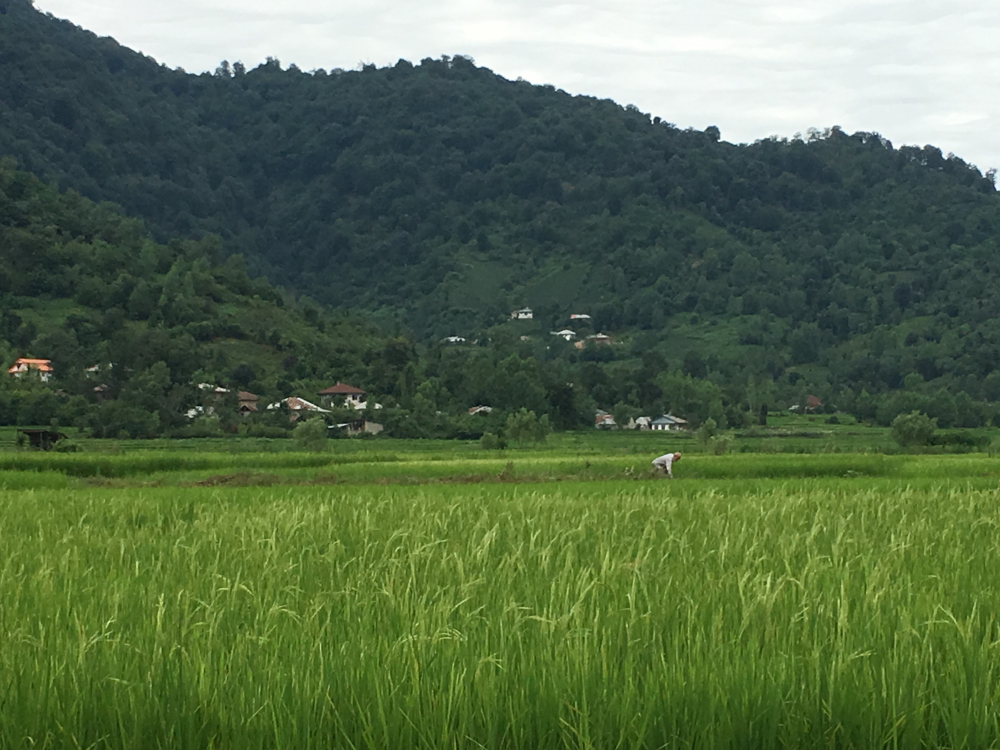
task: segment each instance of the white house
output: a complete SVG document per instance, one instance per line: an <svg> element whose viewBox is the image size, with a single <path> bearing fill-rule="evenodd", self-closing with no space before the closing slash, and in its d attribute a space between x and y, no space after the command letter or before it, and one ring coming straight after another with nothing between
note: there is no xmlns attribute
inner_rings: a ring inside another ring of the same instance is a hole
<svg viewBox="0 0 1000 750"><path fill-rule="evenodd" d="M330 413L328 410L299 397L292 396L266 406L268 410L275 410L280 409L283 404L286 405L290 413L290 421L295 422L307 412L324 413L322 414Z"/></svg>
<svg viewBox="0 0 1000 750"><path fill-rule="evenodd" d="M569 316L569 320L590 320L591 316L587 314L574 313Z"/></svg>
<svg viewBox="0 0 1000 750"><path fill-rule="evenodd" d="M687 421L681 418L670 415L662 415L651 421L649 428L654 431L679 431L687 428Z"/></svg>
<svg viewBox="0 0 1000 750"><path fill-rule="evenodd" d="M467 342L466 338L458 336L449 336L442 339L442 343L453 344L463 344Z"/></svg>
<svg viewBox="0 0 1000 750"><path fill-rule="evenodd" d="M529 320L533 319L533 312L531 308L526 307L521 309L513 311L511 314L511 319L522 320Z"/></svg>
<svg viewBox="0 0 1000 750"><path fill-rule="evenodd" d="M569 329L563 329L563 330L551 332L551 335L558 336L562 338L567 341L571 341L573 339L577 336L576 332Z"/></svg>

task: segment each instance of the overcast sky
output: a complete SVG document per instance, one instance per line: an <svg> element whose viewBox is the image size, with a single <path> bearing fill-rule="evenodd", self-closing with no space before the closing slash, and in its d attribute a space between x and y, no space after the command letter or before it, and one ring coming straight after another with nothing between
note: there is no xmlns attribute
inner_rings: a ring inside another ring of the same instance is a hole
<svg viewBox="0 0 1000 750"><path fill-rule="evenodd" d="M989 0L643 0L556 2L517 0L305 0L289 3L271 0L37 0L35 6L168 64L194 73L214 69L222 59L240 60L250 69L270 55L304 69L356 68L360 63L390 64L462 53L501 75L630 104L682 127L719 126L725 141L742 142L839 125L847 131L877 131L897 145L931 143L982 168L1000 167L1000 96L1000 56L995 45L1000 27L1000 3Z"/></svg>

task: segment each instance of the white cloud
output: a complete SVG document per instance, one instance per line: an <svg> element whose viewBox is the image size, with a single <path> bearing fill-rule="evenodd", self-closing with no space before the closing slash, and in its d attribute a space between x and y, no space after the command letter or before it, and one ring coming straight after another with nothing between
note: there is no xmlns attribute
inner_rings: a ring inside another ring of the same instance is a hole
<svg viewBox="0 0 1000 750"><path fill-rule="evenodd" d="M981 0L783 0L763 4L756 0L621 0L613 5L595 0L556 3L500 0L305 0L287 6L256 0L36 0L43 9L175 66L195 72L214 68L223 58L253 66L270 54L303 69L354 67L360 62L382 65L449 54L468 54L501 75L627 103L687 128L718 124L727 140L742 141L839 125L846 130L876 130L900 145L932 143L984 168L1000 164L1000 149L993 136L1000 123L1000 106L991 95L1000 83L1000 58L995 49L1000 23L1000 6Z"/></svg>

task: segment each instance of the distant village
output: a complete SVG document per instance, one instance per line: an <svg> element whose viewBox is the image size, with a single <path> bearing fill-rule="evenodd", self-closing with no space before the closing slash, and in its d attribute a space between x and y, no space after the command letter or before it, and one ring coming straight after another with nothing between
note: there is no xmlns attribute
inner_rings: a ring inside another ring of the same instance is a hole
<svg viewBox="0 0 1000 750"><path fill-rule="evenodd" d="M262 406L257 395L245 390L234 390L210 383L200 383L196 386L204 395L202 403L189 409L184 415L191 420L218 414L221 409L234 408L243 417L264 411L273 412L283 410L287 412L289 422L294 423L310 415L327 415L328 429L342 431L346 436L376 435L384 431L384 424L360 416L382 409L382 404L370 400L365 390L350 384L339 382L314 394L315 402L295 394ZM625 424L618 424L611 413L597 408L594 417L594 428L598 430L629 430L659 432L680 432L690 429L687 419L671 414L629 418ZM33 376L47 383L55 374L49 359L21 357L8 368L8 375L14 377ZM611 337L603 333L585 334L568 327L555 331L550 331L550 335L571 343L577 348L610 346L614 343ZM822 400L810 395L804 403L790 406L789 411L799 413L813 413L823 407ZM571 313L568 324L587 329L591 324L591 315L584 313ZM529 306L511 311L510 320L534 320L534 312ZM468 415L488 415L493 411L490 405L473 405L467 409ZM469 343L466 337L453 335L440 340L445 345L461 345ZM342 416L346 409L358 413L358 418L330 422L331 417ZM109 388L105 383L99 383L92 388L98 398ZM96 365L87 369L87 373L98 378L104 367ZM529 340L530 336L522 335L521 340ZM232 404L235 394L235 407L226 404Z"/></svg>
<svg viewBox="0 0 1000 750"><path fill-rule="evenodd" d="M345 436L377 435L385 430L384 424L367 418L384 407L371 399L363 388L339 381L311 396L314 401L295 394L262 406L258 395L244 390L235 390L211 383L198 383L197 388L203 395L200 404L189 409L184 415L190 420L217 415L224 409L234 409L244 417L262 412L286 411L290 424L312 415L324 416L330 430L342 431ZM671 414L634 417L620 425L611 413L597 408L594 417L593 427L598 430L628 430L658 432L680 432L690 429L687 419ZM46 383L55 375L50 359L21 357L8 368L8 376L15 377L33 376ZM613 344L612 337L602 333L584 335L568 327L549 334L570 343L577 348L609 346ZM813 413L823 407L822 400L810 395L804 403L790 406L789 411L797 413ZM585 313L574 313L569 316L569 323L586 329L590 326L591 316ZM534 312L528 306L511 311L510 320L533 320ZM480 404L468 407L468 415L489 415L493 410L491 406ZM462 345L468 343L465 337L455 335L443 338L441 343L448 345ZM85 371L99 381L101 372L111 365L95 365ZM98 400L108 389L107 384L100 382L92 388ZM357 418L343 419L345 410L357 413ZM526 341L530 336L520 336Z"/></svg>

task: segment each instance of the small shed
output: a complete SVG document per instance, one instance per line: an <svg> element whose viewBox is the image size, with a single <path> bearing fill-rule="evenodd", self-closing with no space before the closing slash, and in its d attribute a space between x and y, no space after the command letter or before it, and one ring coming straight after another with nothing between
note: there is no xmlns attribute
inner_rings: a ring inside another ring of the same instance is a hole
<svg viewBox="0 0 1000 750"><path fill-rule="evenodd" d="M27 438L30 446L34 449L47 451L52 449L59 440L67 439L66 435L56 430L46 429L18 429L18 433L25 435Z"/></svg>

